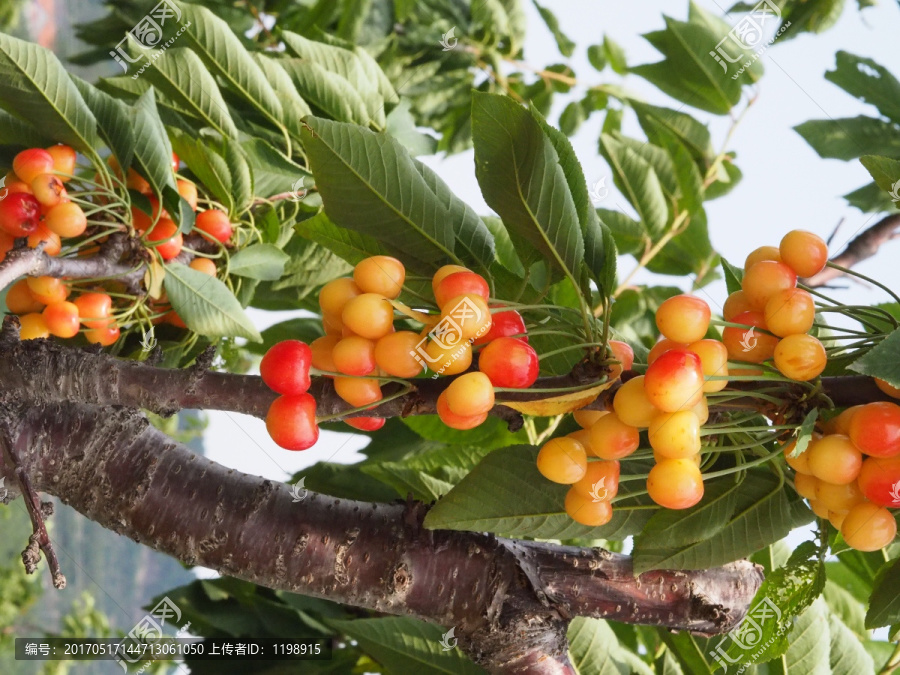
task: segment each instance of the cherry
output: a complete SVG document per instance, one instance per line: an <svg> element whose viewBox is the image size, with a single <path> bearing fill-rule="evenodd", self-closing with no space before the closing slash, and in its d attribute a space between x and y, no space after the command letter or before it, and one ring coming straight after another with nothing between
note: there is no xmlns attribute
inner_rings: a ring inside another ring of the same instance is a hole
<svg viewBox="0 0 900 675"><path fill-rule="evenodd" d="M809 448L796 457L789 457L794 450L796 445L796 440L783 445L785 460L788 465L792 467L796 472L808 475L812 475L812 471L809 465ZM814 433L810 442L820 439L823 435Z"/></svg>
<svg viewBox="0 0 900 675"><path fill-rule="evenodd" d="M375 354L375 342L359 336L351 336L338 341L333 348L331 356L335 367L337 371L347 375L358 376L364 376L373 373L376 367Z"/></svg>
<svg viewBox="0 0 900 675"><path fill-rule="evenodd" d="M483 423L487 418L488 413L484 413L472 416L463 416L455 414L449 407L447 401L446 390L439 395L436 406L436 411L443 423L448 427L459 430L466 430L474 428Z"/></svg>
<svg viewBox="0 0 900 675"><path fill-rule="evenodd" d="M195 184L187 180L179 179L176 183L177 190L181 197L187 201L192 211L196 211L198 203L198 191Z"/></svg>
<svg viewBox="0 0 900 675"><path fill-rule="evenodd" d="M795 288L790 288L775 293L766 304L764 313L766 325L771 332L781 337L808 332L813 326L815 315L815 309L812 297L806 290Z"/></svg>
<svg viewBox="0 0 900 675"><path fill-rule="evenodd" d="M647 491L652 500L661 506L671 509L686 509L696 504L703 497L704 489L701 471L694 461L690 459L665 459L654 466L649 473L647 481Z"/></svg>
<svg viewBox="0 0 900 675"><path fill-rule="evenodd" d="M156 249L163 260L170 260L176 257L181 251L183 244L183 237L177 225L171 220L167 218L161 218L153 228L146 233L145 237L147 244Z"/></svg>
<svg viewBox="0 0 900 675"><path fill-rule="evenodd" d="M530 345L515 338L502 337L493 341L484 348L479 355L478 368L488 376L495 387L506 388L527 388L533 385L539 376L539 360L536 352Z"/></svg>
<svg viewBox="0 0 900 675"><path fill-rule="evenodd" d="M441 282L445 278L451 274L458 272L469 272L468 268L458 265L451 265L453 264L443 266L436 271L432 277L432 290L434 294L437 287Z"/></svg>
<svg viewBox="0 0 900 675"><path fill-rule="evenodd" d="M358 417L345 418L344 422L352 427L362 431L375 431L381 428L385 425L385 419L378 417L368 417L360 416Z"/></svg>
<svg viewBox="0 0 900 675"><path fill-rule="evenodd" d="M263 357L260 364L260 374L263 380L269 388L278 393L288 395L295 395L306 392L310 385L310 379L309 370L311 365L312 355L310 347L306 343L296 340L285 340L272 346Z"/></svg>
<svg viewBox="0 0 900 675"><path fill-rule="evenodd" d="M321 288L318 298L320 307L324 313L334 317L340 317L346 304L352 299L363 293L351 278L338 278L327 283Z"/></svg>
<svg viewBox="0 0 900 675"><path fill-rule="evenodd" d="M494 405L494 391L490 380L484 373L475 371L462 374L451 382L445 391L447 405L453 413L465 417L478 415L490 411Z"/></svg>
<svg viewBox="0 0 900 675"><path fill-rule="evenodd" d="M26 280L29 289L34 299L46 305L65 300L69 293L68 287L58 278L47 276L30 277Z"/></svg>
<svg viewBox="0 0 900 675"><path fill-rule="evenodd" d="M30 289L26 279L21 279L13 284L8 291L5 299L6 305L10 312L20 315L39 312L43 310L44 304L36 299Z"/></svg>
<svg viewBox="0 0 900 675"><path fill-rule="evenodd" d="M61 239L57 234L48 230L42 223L33 233L28 236L27 241L29 247L34 248L43 243L43 252L50 256L57 256L61 251Z"/></svg>
<svg viewBox="0 0 900 675"><path fill-rule="evenodd" d="M87 226L87 218L80 206L72 202L62 202L53 207L46 213L44 221L47 228L62 237L73 237L80 236L85 230Z"/></svg>
<svg viewBox="0 0 900 675"><path fill-rule="evenodd" d="M344 329L340 315L334 316L323 312L322 318L323 328L327 336L344 337Z"/></svg>
<svg viewBox="0 0 900 675"><path fill-rule="evenodd" d="M41 313L50 333L61 338L69 338L73 337L78 333L79 327L79 315L78 308L74 303L66 301L61 301L48 304Z"/></svg>
<svg viewBox="0 0 900 675"><path fill-rule="evenodd" d="M865 502L852 507L845 517L841 525L841 533L848 546L860 551L876 551L883 548L892 542L896 536L897 528L896 522L892 513L886 509L875 504Z"/></svg>
<svg viewBox="0 0 900 675"><path fill-rule="evenodd" d="M455 375L468 370L472 362L472 352L471 343L467 341L459 342L453 345L445 345L440 342L433 340L426 345L423 360L427 363L430 370L439 375Z"/></svg>
<svg viewBox="0 0 900 675"><path fill-rule="evenodd" d="M378 379L372 378L335 377L334 382L335 391L344 401L354 407L370 406L382 399L382 393Z"/></svg>
<svg viewBox="0 0 900 675"><path fill-rule="evenodd" d="M868 455L875 457L893 457L900 454L900 406L890 402L873 402L862 406L856 411L849 423L849 435L855 446Z"/></svg>
<svg viewBox="0 0 900 675"><path fill-rule="evenodd" d="M475 340L474 345L476 346L488 343L500 337L515 337L527 343L526 327L521 315L516 310L508 310L500 312L496 312L492 314L492 320L490 329L487 333Z"/></svg>
<svg viewBox="0 0 900 675"><path fill-rule="evenodd" d="M557 437L544 444L538 454L537 459L537 468L544 477L551 481L562 484L573 484L585 476L587 468L586 448L572 438L564 437Z"/></svg>
<svg viewBox="0 0 900 675"><path fill-rule="evenodd" d="M857 479L862 465L862 455L847 436L833 434L824 436L820 439L812 442L806 451L809 455L808 463L813 475L821 480L834 484L841 485L849 483Z"/></svg>
<svg viewBox="0 0 900 675"><path fill-rule="evenodd" d="M615 460L629 456L639 447L640 441L639 432L636 427L626 424L615 414L611 413L600 418L590 427L591 447L594 454L602 459Z"/></svg>
<svg viewBox="0 0 900 675"><path fill-rule="evenodd" d="M398 331L379 338L375 345L374 356L377 365L386 375L407 379L422 375L423 367L417 357L416 348L421 339L419 335L411 331Z"/></svg>
<svg viewBox="0 0 900 675"><path fill-rule="evenodd" d="M709 418L708 402L706 396L704 395L698 404L690 409L699 420L701 425L705 425Z"/></svg>
<svg viewBox="0 0 900 675"><path fill-rule="evenodd" d="M619 362L620 369L623 371L631 370L634 360L634 352L630 345L624 342L615 340L609 340L608 345L614 359Z"/></svg>
<svg viewBox="0 0 900 675"><path fill-rule="evenodd" d="M782 339L775 348L774 361L777 368L785 376L798 381L807 381L819 376L824 371L827 361L827 356L824 347L818 339L805 333L790 335Z"/></svg>
<svg viewBox="0 0 900 675"><path fill-rule="evenodd" d="M610 413L608 411L594 410L582 410L584 409L574 411L573 416L576 423L585 430L589 430L598 419Z"/></svg>
<svg viewBox="0 0 900 675"><path fill-rule="evenodd" d="M32 148L22 151L14 157L12 169L19 178L25 183L30 185L39 175L50 173L54 170L54 158L48 151L38 148Z"/></svg>
<svg viewBox="0 0 900 675"><path fill-rule="evenodd" d="M650 402L659 409L666 412L673 412L681 410L689 410L699 402L703 394L704 379L700 357L696 353L679 349L673 349L663 354L647 369L644 379L644 389Z"/></svg>
<svg viewBox="0 0 900 675"><path fill-rule="evenodd" d="M742 288L750 304L758 311L763 311L769 299L776 293L796 286L797 276L793 269L784 263L764 260L755 264L746 271L742 281Z"/></svg>
<svg viewBox="0 0 900 675"><path fill-rule="evenodd" d="M442 310L453 299L463 295L478 295L486 302L490 294L490 289L488 283L482 276L470 271L458 271L445 276L434 288L435 301Z"/></svg>
<svg viewBox="0 0 900 675"><path fill-rule="evenodd" d="M791 267L798 276L806 278L814 275L824 269L828 259L827 243L820 237L814 233L802 230L792 230L782 238L779 249L782 261Z"/></svg>
<svg viewBox="0 0 900 675"><path fill-rule="evenodd" d="M0 229L0 263L5 259L7 253L12 250L15 244L15 237Z"/></svg>
<svg viewBox="0 0 900 675"><path fill-rule="evenodd" d="M63 182L68 182L74 175L76 163L76 151L69 146L60 144L47 147L46 152L53 158L53 172L58 175Z"/></svg>
<svg viewBox="0 0 900 675"><path fill-rule="evenodd" d="M663 337L651 348L648 354L647 361L648 365L653 363L662 354L673 349L686 349L688 345Z"/></svg>
<svg viewBox="0 0 900 675"><path fill-rule="evenodd" d="M777 337L755 330L757 328L767 330L764 317L760 311L743 312L730 320L747 328L727 327L723 330L722 342L726 345L730 359L755 363L761 363L774 355L775 348L778 343ZM738 375L733 369L730 374Z"/></svg>
<svg viewBox="0 0 900 675"><path fill-rule="evenodd" d="M93 329L89 329L85 331L85 336L88 342L98 344L102 346L109 346L115 343L120 338L120 329L113 319L109 324L103 328Z"/></svg>
<svg viewBox="0 0 900 675"><path fill-rule="evenodd" d="M768 261L782 262L782 258L781 253L778 247L770 246L761 246L750 253L745 260L744 269L745 274L753 265L759 262Z"/></svg>
<svg viewBox="0 0 900 675"><path fill-rule="evenodd" d="M400 295L405 278L405 268L401 261L389 256L380 255L367 258L358 263L354 268L353 279L359 288L365 293L375 293L391 299L396 298Z"/></svg>
<svg viewBox="0 0 900 675"><path fill-rule="evenodd" d="M222 243L227 243L232 236L233 230L228 214L218 209L212 208L197 214L195 221L195 228L206 236Z"/></svg>
<svg viewBox="0 0 900 675"><path fill-rule="evenodd" d="M102 329L108 326L111 312L112 300L108 294L95 292L83 293L74 300L80 320L88 329Z"/></svg>
<svg viewBox="0 0 900 675"><path fill-rule="evenodd" d="M601 461L588 461L584 476L574 484L572 489L584 496L597 501L608 501L617 495L620 472L620 463L616 461Z"/></svg>
<svg viewBox="0 0 900 675"><path fill-rule="evenodd" d="M587 454L590 455L594 454L591 442L591 438L589 429L580 429L576 431L565 435L567 438L571 438L582 444Z"/></svg>
<svg viewBox="0 0 900 675"><path fill-rule="evenodd" d="M30 313L20 317L20 339L25 340L43 338L48 338L50 333L42 314L38 313Z"/></svg>
<svg viewBox="0 0 900 675"><path fill-rule="evenodd" d="M815 476L799 473L794 476L794 484L796 492L801 496L810 500L816 500L817 487L820 482Z"/></svg>
<svg viewBox="0 0 900 675"><path fill-rule="evenodd" d="M656 311L656 324L663 336L676 342L685 343L692 343L702 339L708 330L711 313L708 304L702 299L687 295L679 295L666 299Z"/></svg>
<svg viewBox="0 0 900 675"><path fill-rule="evenodd" d="M447 327L465 340L471 340L484 335L488 332L492 324L492 317L486 300L475 294L467 294L452 298L443 307L438 327Z"/></svg>
<svg viewBox="0 0 900 675"><path fill-rule="evenodd" d="M845 512L850 510L854 506L866 500L856 481L842 485L837 485L829 483L825 481L818 481L816 485L815 499L830 511L837 512Z"/></svg>
<svg viewBox="0 0 900 675"><path fill-rule="evenodd" d="M732 321L734 317L745 312L754 310L745 294L742 290L731 293L726 300L723 307L723 318L727 321Z"/></svg>
<svg viewBox="0 0 900 675"><path fill-rule="evenodd" d="M217 272L216 264L212 259L199 257L195 257L188 266L194 269L210 276L216 276Z"/></svg>
<svg viewBox="0 0 900 675"><path fill-rule="evenodd" d="M298 395L280 396L271 404L266 417L266 427L273 440L280 446L285 449L298 451L310 448L318 441L319 431L315 418L316 402L314 398L306 392Z"/></svg>
<svg viewBox="0 0 900 675"><path fill-rule="evenodd" d="M344 307L341 316L344 325L358 335L372 340L376 340L392 332L393 326L394 309L390 302L383 296L375 293L364 293L349 300Z"/></svg>
<svg viewBox="0 0 900 675"><path fill-rule="evenodd" d="M654 416L658 411L647 395L644 386L645 376L637 376L624 383L615 394L613 404L616 416L626 425L639 428L645 428L649 426Z"/></svg>
<svg viewBox="0 0 900 675"><path fill-rule="evenodd" d="M677 459L689 458L700 452L701 444L699 419L689 410L670 413L659 413L655 416L648 429L648 435L651 447L661 456L666 458Z"/></svg>
<svg viewBox="0 0 900 675"><path fill-rule="evenodd" d="M613 513L612 505L607 501L596 501L589 496L584 495L573 487L567 493L564 504L565 510L571 519L583 525L591 527L598 527L606 524L611 520Z"/></svg>
<svg viewBox="0 0 900 675"><path fill-rule="evenodd" d="M339 372L333 360L332 354L334 348L341 339L335 336L324 336L315 340L310 344L311 356L311 366L319 370L330 372Z"/></svg>
<svg viewBox="0 0 900 675"><path fill-rule="evenodd" d="M702 370L704 378L703 391L707 393L718 392L725 388L729 382L725 379L709 379L715 377L723 377L728 375L728 349L721 341L710 339L704 339L688 345L687 349L700 357Z"/></svg>
<svg viewBox="0 0 900 675"><path fill-rule="evenodd" d="M26 237L33 233L37 228L40 220L41 212L40 204L33 195L22 192L9 194L0 203L0 229L15 238Z"/></svg>
<svg viewBox="0 0 900 675"><path fill-rule="evenodd" d="M856 405L847 408L838 415L825 423L824 427L826 432L830 434L837 434L850 435L850 423L853 417L862 406Z"/></svg>
<svg viewBox="0 0 900 675"><path fill-rule="evenodd" d="M894 387L884 380L877 378L873 378L877 387L883 392L895 398L900 399L900 387ZM0 251L0 260L2 260L2 251Z"/></svg>
<svg viewBox="0 0 900 675"><path fill-rule="evenodd" d="M173 151L171 161L171 165L173 173L177 173L180 166L180 159L178 155Z"/></svg>
<svg viewBox="0 0 900 675"><path fill-rule="evenodd" d="M866 499L876 504L894 508L900 508L900 457L881 458L871 457L864 460L858 478L858 484Z"/></svg>
<svg viewBox="0 0 900 675"><path fill-rule="evenodd" d="M67 200L67 193L62 180L58 177L52 174L40 174L31 184L32 192L35 197L42 206L46 208L52 207Z"/></svg>

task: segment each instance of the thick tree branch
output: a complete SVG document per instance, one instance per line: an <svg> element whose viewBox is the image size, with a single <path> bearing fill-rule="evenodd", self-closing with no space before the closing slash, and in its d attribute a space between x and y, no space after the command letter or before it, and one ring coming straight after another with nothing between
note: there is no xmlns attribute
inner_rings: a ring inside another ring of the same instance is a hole
<svg viewBox="0 0 900 675"><path fill-rule="evenodd" d="M143 415L125 408L63 403L38 407L17 401L6 392L0 395L0 439L21 449L18 466L30 476L36 490L48 491L101 525L192 565L201 565L259 584L393 614L410 615L455 628L471 657L495 673L566 673L565 625L576 614L710 633L726 632L741 620L763 577L757 565L744 561L705 571L653 571L634 578L629 558L598 549L559 547L545 543L504 540L480 533L427 530L422 525L427 508L419 503L377 504L338 499L312 493L296 504L287 486L239 473L198 456L149 425ZM0 464L0 476L9 470Z"/></svg>
<svg viewBox="0 0 900 675"><path fill-rule="evenodd" d="M831 259L832 262L846 268L850 268L862 261L874 256L882 245L897 237L900 226L900 214L890 214L851 240L843 252ZM811 287L820 287L845 273L837 269L827 267L817 274L802 282Z"/></svg>

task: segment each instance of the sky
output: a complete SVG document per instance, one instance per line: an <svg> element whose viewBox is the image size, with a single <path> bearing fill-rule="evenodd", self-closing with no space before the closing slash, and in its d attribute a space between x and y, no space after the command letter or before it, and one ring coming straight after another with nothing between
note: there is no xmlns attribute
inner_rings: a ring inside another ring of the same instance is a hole
<svg viewBox="0 0 900 675"><path fill-rule="evenodd" d="M900 8L896 3L879 0L879 5L860 13L851 1L837 26L821 35L804 34L792 40L777 42L761 56L766 72L759 85L757 99L726 146L737 153L736 161L745 177L729 195L706 204L712 245L728 260L740 265L748 252L761 245L777 245L784 233L793 228L809 229L827 238L843 218L843 224L832 242L831 254L839 252L851 238L879 219L850 208L840 196L869 182L869 176L860 163L821 159L791 127L808 120L873 115L876 111L824 79L824 72L834 67L834 53L840 49L873 59L900 77L900 51L896 47L896 35L900 34ZM530 1L525 3L528 13L528 34L525 46L525 61L535 67L567 61L585 84L618 83L650 102L679 109L683 106L637 76L620 77L608 69L599 73L587 63L586 47L601 42L605 32L624 47L629 65L659 61L660 55L639 35L664 27L663 14L685 21L688 2L585 0L548 0L544 4L556 13L563 31L579 45L571 59L564 59ZM206 443L208 457L238 470L286 482L292 474L319 461L350 463L363 458L357 451L367 443L365 437L325 432L316 446L299 454L282 450L270 440L262 420L234 413L210 412ZM490 213L480 194L474 173L473 152L421 158L448 183L455 193L481 213ZM596 148L603 115L595 114L571 139L590 186L611 173ZM859 272L897 286L896 256L900 251L900 240L887 244L877 257L857 266ZM832 292L834 297L846 303L876 303L886 299L878 291L849 283L846 290ZM731 119L685 109L710 127L715 149L722 147ZM250 310L251 319L262 329L298 314ZM632 213L629 206L609 180L610 193L598 206ZM703 290L714 311L727 297L723 282L717 282ZM635 282L690 285L688 280L641 273ZM697 4L733 24L735 18L727 15L728 4L702 0ZM633 116L625 116L624 134L644 138ZM619 260L620 277L629 272L635 263L630 257ZM560 96L550 117L554 120L569 99Z"/></svg>

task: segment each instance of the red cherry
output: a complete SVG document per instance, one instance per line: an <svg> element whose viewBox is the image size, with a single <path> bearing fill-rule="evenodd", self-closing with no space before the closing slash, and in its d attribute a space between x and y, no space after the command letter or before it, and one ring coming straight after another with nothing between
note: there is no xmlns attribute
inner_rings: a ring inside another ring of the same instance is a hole
<svg viewBox="0 0 900 675"><path fill-rule="evenodd" d="M526 343L528 342L528 338L524 321L519 313L515 310L507 310L502 312L497 312L492 314L492 322L490 330L483 336L475 341L474 345L486 344L500 337L511 337L515 336L520 340Z"/></svg>
<svg viewBox="0 0 900 675"><path fill-rule="evenodd" d="M155 242L161 242L154 247L164 260L170 260L176 257L181 251L183 243L183 237L176 224L171 220L167 218L161 218L157 223L146 235L147 242L151 244Z"/></svg>
<svg viewBox="0 0 900 675"><path fill-rule="evenodd" d="M648 398L657 408L666 412L673 412L690 409L699 403L703 395L704 379L700 357L695 353L682 349L672 349L662 354L648 367L644 379L644 388Z"/></svg>
<svg viewBox="0 0 900 675"><path fill-rule="evenodd" d="M288 396L280 396L270 406L266 419L266 427L273 440L280 446L285 449L298 451L310 448L318 441L319 431L315 418L316 400L306 392L298 395Z"/></svg>
<svg viewBox="0 0 900 675"><path fill-rule="evenodd" d="M435 299L438 306L443 309L445 304L456 297L468 294L480 295L484 300L488 299L490 292L489 284L482 276L470 271L459 271L444 277L434 289Z"/></svg>
<svg viewBox="0 0 900 675"><path fill-rule="evenodd" d="M478 363L479 370L487 375L495 387L508 388L529 388L536 380L539 373L539 361L536 351L529 345L515 338L501 337L488 344L480 353Z"/></svg>
<svg viewBox="0 0 900 675"><path fill-rule="evenodd" d="M868 500L879 505L894 508L900 508L900 455L891 458L871 457L864 460L857 479L860 490Z"/></svg>
<svg viewBox="0 0 900 675"><path fill-rule="evenodd" d="M260 364L260 373L263 380L271 389L281 394L290 395L298 395L307 391L310 385L309 371L312 358L311 348L305 343L295 340L286 340L273 345L265 354Z"/></svg>
<svg viewBox="0 0 900 675"><path fill-rule="evenodd" d="M375 431L383 427L386 419L377 417L354 417L343 420L350 426L363 431Z"/></svg>
<svg viewBox="0 0 900 675"><path fill-rule="evenodd" d="M28 236L37 230L41 215L41 205L33 195L22 192L9 194L0 203L0 229L16 238Z"/></svg>
<svg viewBox="0 0 900 675"><path fill-rule="evenodd" d="M197 214L195 222L195 229L223 243L228 242L231 237L233 230L230 220L227 214L220 210L216 209L210 209Z"/></svg>
<svg viewBox="0 0 900 675"><path fill-rule="evenodd" d="M44 149L36 148L31 148L23 151L16 155L13 161L13 171L26 183L30 185L35 178L42 174L52 173L54 169L54 160L52 155Z"/></svg>

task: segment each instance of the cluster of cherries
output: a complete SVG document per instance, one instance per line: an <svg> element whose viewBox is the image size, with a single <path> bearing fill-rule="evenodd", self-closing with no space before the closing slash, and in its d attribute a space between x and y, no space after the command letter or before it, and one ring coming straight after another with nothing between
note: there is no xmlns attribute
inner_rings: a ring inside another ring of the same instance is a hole
<svg viewBox="0 0 900 675"><path fill-rule="evenodd" d="M41 245L48 256L64 254L87 255L98 252L96 241L105 242L105 236L87 236L92 222L79 203L99 208L108 202L108 194L68 192L67 184L75 178L77 153L67 145L54 145L45 149L31 148L16 154L12 169L5 177L0 199L0 262L21 238L33 249ZM72 283L49 275L19 280L8 291L6 303L10 312L20 315L20 339L56 337L72 338L84 327L84 336L89 342L108 347L120 337L120 327L114 314L112 296L101 288L82 289L71 302ZM153 212L149 215L132 205L131 222L135 233L141 237L148 250L155 250L163 261L171 260L181 252L183 244L182 234L153 194L150 184L131 167L124 178L115 157L109 157L110 167L127 188L138 191L148 198ZM229 215L218 209L212 208L197 213L195 228L202 236L225 243L233 236ZM153 308L158 316L153 322L167 321L184 329L184 323L164 300ZM196 212L198 205L197 186L189 181L177 178L178 191ZM189 263L192 268L213 276L218 272L212 259L197 256ZM172 171L177 172L181 161L173 152ZM63 253L64 240L68 250Z"/></svg>
<svg viewBox="0 0 900 675"><path fill-rule="evenodd" d="M339 278L325 284L318 295L325 335L310 343L308 360L298 342L286 352L288 341L273 346L262 362L270 373L302 368L307 382L310 365L332 379L336 394L354 408L376 407L383 399L381 384L385 378L410 379L420 377L457 376L439 396L435 406L440 419L451 428L465 430L483 424L495 402L495 388L516 389L531 387L540 373L537 353L528 343L526 326L518 311L489 304L490 288L485 278L460 265L444 265L430 280L438 313L428 313L411 309L398 300L407 275L400 260L382 255L365 258L355 266L352 277ZM319 436L310 423L315 423L315 402L311 398L273 404L266 422L273 439L285 449L299 450L311 447ZM359 430L374 431L385 425L382 417L354 416L343 421ZM299 396L307 391L298 386L286 389L270 381L261 366L262 375L272 389L286 396ZM423 326L420 330L408 330L410 320ZM398 331L394 321L405 321ZM472 367L477 353L477 371Z"/></svg>
<svg viewBox="0 0 900 675"><path fill-rule="evenodd" d="M885 507L900 508L900 406L891 402L874 402L848 408L825 424L821 433L815 433L806 450L795 457L791 457L796 441L784 446L785 460L795 471L794 484L798 493L809 500L810 506L819 517L827 519L838 529L849 546L860 551L874 551L888 545L896 537L897 527L894 514ZM882 382L877 382L883 391L900 399L900 390Z"/></svg>

